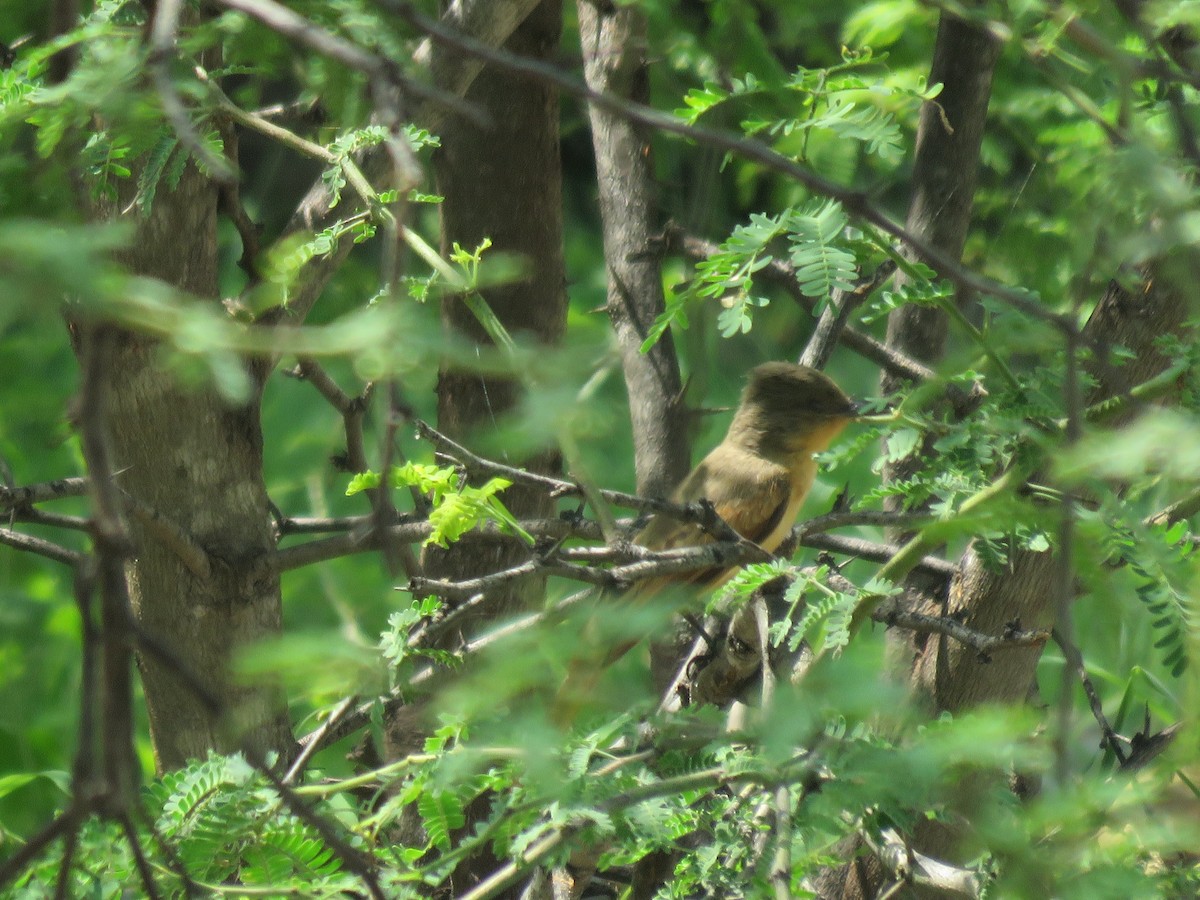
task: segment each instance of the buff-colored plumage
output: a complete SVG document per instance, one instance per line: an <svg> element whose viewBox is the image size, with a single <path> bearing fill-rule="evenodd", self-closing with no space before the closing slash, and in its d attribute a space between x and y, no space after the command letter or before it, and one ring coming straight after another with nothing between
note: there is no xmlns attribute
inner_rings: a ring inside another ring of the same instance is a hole
<svg viewBox="0 0 1200 900"><path fill-rule="evenodd" d="M814 454L825 450L856 414L854 403L829 377L809 367L774 361L753 369L725 438L687 476L671 497L680 504L708 498L721 518L746 539L756 542L770 553L776 550L792 527L816 476ZM635 538L636 543L655 550L700 545L714 541L700 526L659 514ZM710 589L729 579L737 569L728 568L644 581L615 601L616 605L644 602L671 585L689 585L693 590ZM595 671L588 677L575 665L560 695L559 720L565 710L573 709L595 683ZM636 643L628 642L609 650L605 661L612 663Z"/></svg>
<svg viewBox="0 0 1200 900"><path fill-rule="evenodd" d="M722 518L741 535L773 553L791 529L817 473L813 454L824 451L855 415L855 405L832 380L817 370L790 363L772 362L753 369L725 439L698 464L675 491L672 499L680 504L707 498ZM704 544L713 540L697 525L659 515L639 535L636 542L653 550ZM711 587L733 576L733 569L687 579Z"/></svg>

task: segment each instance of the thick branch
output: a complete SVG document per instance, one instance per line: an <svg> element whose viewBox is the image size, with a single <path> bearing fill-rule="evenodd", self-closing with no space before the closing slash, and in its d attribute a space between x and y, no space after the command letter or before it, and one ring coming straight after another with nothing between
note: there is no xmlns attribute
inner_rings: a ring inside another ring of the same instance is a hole
<svg viewBox="0 0 1200 900"><path fill-rule="evenodd" d="M598 104L588 105L595 151L608 285L607 309L620 349L632 420L637 487L640 494L666 496L683 479L690 466L689 440L678 360L669 330L645 354L640 349L665 306L661 268L662 240L655 222L658 212L649 134L624 117ZM643 11L634 6L605 4L580 0L578 7L586 84L594 92L643 103L648 99L649 84L646 66L646 21Z"/></svg>

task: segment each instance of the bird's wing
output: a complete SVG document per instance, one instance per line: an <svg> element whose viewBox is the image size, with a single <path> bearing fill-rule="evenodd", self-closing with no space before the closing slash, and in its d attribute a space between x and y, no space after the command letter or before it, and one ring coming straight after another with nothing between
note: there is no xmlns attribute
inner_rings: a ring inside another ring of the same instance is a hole
<svg viewBox="0 0 1200 900"><path fill-rule="evenodd" d="M777 529L788 507L791 496L791 481L786 471L780 470L752 479L738 480L732 485L725 486L734 488L725 495L709 496L717 513L736 531L748 540L761 543Z"/></svg>
<svg viewBox="0 0 1200 900"><path fill-rule="evenodd" d="M696 467L675 493L674 500L683 503L705 498L712 502L716 511L731 527L748 540L762 542L776 530L789 507L792 483L787 470L757 457L752 460L738 458L739 454L723 452L719 447ZM638 536L637 542L651 549L666 549L711 543L714 539L695 523L681 522L660 514ZM705 584L725 579L726 569L697 571L685 577L670 579L679 583Z"/></svg>

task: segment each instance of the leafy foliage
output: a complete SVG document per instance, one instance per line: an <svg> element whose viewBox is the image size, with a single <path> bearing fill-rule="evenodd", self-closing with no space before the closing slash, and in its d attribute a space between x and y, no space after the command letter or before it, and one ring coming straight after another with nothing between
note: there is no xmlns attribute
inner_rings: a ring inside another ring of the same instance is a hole
<svg viewBox="0 0 1200 900"><path fill-rule="evenodd" d="M521 526L496 495L512 485L512 481L496 476L477 487L465 484L457 468L415 463L407 463L390 471L394 487L416 487L420 492L429 494L433 504L428 521L434 527L426 543L446 547L467 532L485 522L492 522L532 543L532 538ZM366 472L352 477L346 491L348 496L380 486L382 479L378 473Z"/></svg>
<svg viewBox="0 0 1200 900"><path fill-rule="evenodd" d="M358 559L284 576L287 624L308 640L259 649L258 677L292 690L279 656L292 662L297 717L370 706L370 731L389 759L346 762L343 745L319 758L294 787L322 831L239 756L213 756L149 780L135 834L166 894L183 894L182 867L206 897L245 893L337 898L367 890L329 834L343 838L393 898L454 896L463 859L488 854L520 871L592 854L602 869L622 869L660 852L672 868L660 897L804 896L821 870L844 861L844 842L944 822L981 853L972 865L990 897L1194 896L1200 879L1192 735L1138 773L1119 768L1113 745L1100 752L1088 705L1048 650L1038 686L1058 715L1031 708L964 710L929 718L885 663L882 635L854 627L855 612L895 590L867 559L842 551L836 563L783 560L744 569L706 609L719 624L758 587L788 578L768 639L777 656L809 645L817 656L802 685L741 686L752 709L735 732L715 710L690 708L640 721L634 711L659 709L636 653L608 668L569 730L555 720L554 694L591 632L556 605L566 587L552 580L544 617L467 667L458 646L431 648L413 638L456 609L430 596L397 603L391 575ZM920 512L898 526L952 556L969 546L999 582L1026 556L1069 558L1081 586L1075 625L1099 702L1119 731L1186 719L1196 692L1196 512L1156 517L1195 492L1200 341L1167 337L1156 345L1172 376L1149 395L1128 391L1133 425L1114 431L1108 409L1087 408L1096 373L1141 362L1123 348L1078 342L1079 398L1069 396L1065 337L1116 277L1151 311L1140 274L1151 262L1176 261L1155 275L1195 295L1189 254L1197 239L1195 52L1180 35L1198 24L1186 3L1154 6L1137 28L1106 10L1033 4L979 10L1008 41L996 79L965 261L1029 303L984 296L921 265L842 206L735 156L648 137L665 191L664 208L684 229L711 231L718 249L690 265L667 254L668 307L648 333L644 350L673 328L690 374L688 404L727 404L749 363L794 354L807 328L780 288L821 310L891 258L902 277L850 312L850 327L884 341L884 318L915 309L945 313L951 335L932 379L874 402L873 415L822 456L808 516L845 482L850 513ZM484 301L483 288L521 277L527 263L490 256L490 238L438 253L431 207L410 208L401 237L414 257L379 277L399 188L346 193L355 161L393 133L370 119L370 79L229 9L184 30L167 70L205 154L193 155L152 81L147 4L103 0L69 33L12 47L12 64L0 67L0 207L23 212L0 223L0 349L17 364L1 386L3 482L34 483L81 470L78 442L61 411L77 386L60 312L101 313L204 368L241 405L252 395L242 359L315 354L343 381L402 382L419 415L430 415L434 374L446 360L533 386L525 411L564 451L573 478L606 486L630 480L625 436L606 426L569 448L561 424L625 402L604 327L589 313L604 301L604 261L594 222L592 168L578 164L581 112L563 105L571 338L586 333L603 352L574 353L587 390L567 381L547 347L527 352ZM850 12L833 5L716 0L705 4L649 3L653 103L690 123L748 134L903 220L919 109L937 114L940 85L925 84L935 11L907 0L877 0ZM69 577L17 553L3 560L0 653L0 837L6 857L63 802L77 723L79 621ZM252 275L237 271L235 230L224 224L222 290L239 315L120 270L125 229L75 224L86 201L145 218L174 194L188 169L227 152L219 86L236 106L295 129L295 142L243 141L244 203L267 246ZM342 452L343 422L274 382L264 397L266 484L279 509L314 508L325 518L363 514L363 491L413 489L431 500L429 544L445 547L484 527L534 542L503 502L507 479L471 483L402 433L405 465L350 480L313 462ZM410 63L422 36L368 1L294 2L287 9L383 60L422 93ZM120 827L90 819L81 829L62 889L73 896L121 897L136 889L139 863ZM357 245L325 287L314 324L271 339L247 320L290 300L318 260L330 261ZM335 197L341 218L315 232L280 238L307 164ZM428 328L439 296L466 303L499 350L492 355ZM432 727L419 751L396 747L381 710L399 700L430 703ZM61 878L58 845L20 874L12 896L44 897ZM878 368L838 353L832 368L857 394L873 390ZM439 147L437 136L408 124L402 149L419 155ZM11 10L13 34L43 32L35 7ZM529 557L560 562L581 549L573 536ZM1019 800L1005 787L1011 772L1047 786ZM5 532L52 527L6 507ZM78 51L66 80L47 77L60 51ZM380 439L393 422L366 410L367 437ZM441 199L424 183L406 199L425 206ZM854 536L880 546L883 526L861 525ZM1030 476L979 504L1013 470ZM572 500L560 510L569 525L590 513ZM69 527L63 543L85 552L86 535ZM221 68L197 71L202 56L220 50Z"/></svg>
<svg viewBox="0 0 1200 900"><path fill-rule="evenodd" d="M686 291L675 294L665 311L655 322L642 346L643 353L652 346L672 323L687 325L684 305L695 298L717 297L723 308L716 320L723 337L749 332L753 323L751 309L768 305L768 299L755 293L754 275L776 261L773 244L786 240L788 265L801 291L808 297L826 298L835 290L853 290L856 273L855 244L844 235L848 219L840 205L832 201L812 203L801 209L790 209L776 216L752 215L748 225L738 226L717 252L697 265L696 277Z"/></svg>

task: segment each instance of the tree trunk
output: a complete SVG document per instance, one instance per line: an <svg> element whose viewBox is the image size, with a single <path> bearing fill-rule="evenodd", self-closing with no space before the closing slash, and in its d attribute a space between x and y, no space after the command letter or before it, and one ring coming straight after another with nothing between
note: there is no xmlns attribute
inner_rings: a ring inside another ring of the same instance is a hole
<svg viewBox="0 0 1200 900"><path fill-rule="evenodd" d="M648 496L668 496L690 469L690 449L679 367L672 336L668 330L646 355L639 349L665 305L661 271L662 235L656 225L657 208L649 135L625 118L593 104L589 107L596 161L608 283L607 308L620 349L631 414L638 493ZM645 104L648 98L645 15L637 8L579 0L578 9L586 81L590 89Z"/></svg>
<svg viewBox="0 0 1200 900"><path fill-rule="evenodd" d="M970 224L980 150L990 97L992 77L1001 45L986 31L946 12L941 14L928 83L945 85L938 98L923 105L917 133L912 193L905 229L956 258L961 256ZM947 335L947 316L941 309L910 304L893 312L888 319L887 344L911 357L933 365L943 356ZM873 856L867 855L839 868L825 871L818 881L821 896L860 900L873 897L890 876ZM908 580L909 596L925 597L931 606L944 602L944 583L915 572ZM921 644L911 636L891 638L898 677L906 677ZM883 481L904 481L921 467L922 448L905 458L884 465ZM885 371L881 387L888 393L904 388L900 379ZM846 840L846 855L855 856L861 848L861 841ZM885 498L885 508L898 509L899 499ZM902 271L894 279L897 288L905 282ZM902 248L903 253L911 259L915 254ZM893 539L902 540L905 535L893 534Z"/></svg>
<svg viewBox="0 0 1200 900"><path fill-rule="evenodd" d="M446 198L441 205L443 253L456 242L469 251L490 237L493 253L511 253L524 259L528 271L518 282L485 289L482 296L509 332L552 344L561 338L566 322L565 268L563 259L558 94L552 87L491 67L477 78L465 95L466 101L482 110L492 124L485 128L458 116L448 117L443 125L440 148L434 159L439 193ZM486 426L516 405L521 387L515 379L487 376L447 367L441 372L438 387L438 416L440 428L452 436L463 439L473 427ZM503 569L525 551L505 544L482 550L478 547L427 552L425 561L428 573L462 579ZM544 0L515 31L506 43L507 50L537 59L549 59L557 49L562 28L560 1ZM486 619L527 606L540 597L542 582L526 581L491 595L479 614ZM460 297L446 297L441 308L446 328L466 335L482 345L491 341ZM517 517L547 515L553 507L543 492L515 486L504 493L504 501ZM523 464L546 472L555 466L556 455L548 452Z"/></svg>
<svg viewBox="0 0 1200 900"><path fill-rule="evenodd" d="M928 83L945 85L937 99L923 104L917 134L913 178L913 193L906 221L906 229L956 259L961 255L970 224L979 157L995 64L1000 50L999 42L987 31L951 15L941 15ZM911 305L898 309L888 317L887 344L925 362L935 362L943 353L947 330L946 315L935 308ZM895 380L885 374L884 389L889 392L899 387ZM897 284L903 284L903 273L897 273Z"/></svg>
<svg viewBox="0 0 1200 900"><path fill-rule="evenodd" d="M245 406L231 406L209 385L185 385L163 365L162 348L154 342L127 332L114 353L110 374L110 427L119 482L132 501L131 528L137 550L128 568L132 604L141 629L218 698L229 715L214 714L170 663L143 652L139 655L156 763L160 770L177 767L212 750L231 751L244 744L262 753L272 749L288 757L294 744L283 695L269 687L249 689L234 685L227 674L231 656L237 649L281 633L281 600L278 575L250 576L275 549L263 471L258 385ZM176 191L160 191L150 215L137 221L135 240L121 258L131 272L156 278L206 301L218 303L217 189L190 163Z"/></svg>

